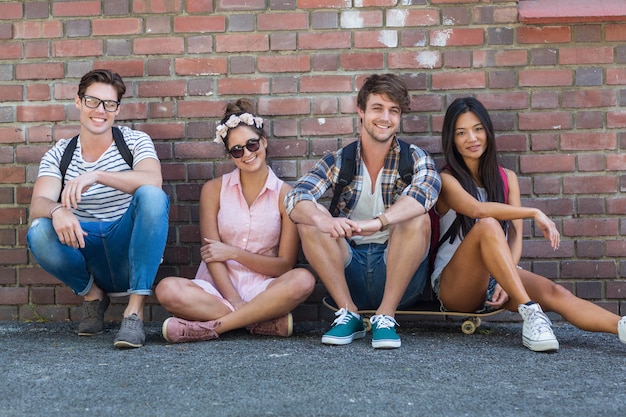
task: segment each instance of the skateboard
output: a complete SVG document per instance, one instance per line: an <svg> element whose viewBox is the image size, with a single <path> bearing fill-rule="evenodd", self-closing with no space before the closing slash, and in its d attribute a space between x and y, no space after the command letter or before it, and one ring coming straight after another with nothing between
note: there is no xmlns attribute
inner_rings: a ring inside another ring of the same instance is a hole
<svg viewBox="0 0 626 417"><path fill-rule="evenodd" d="M461 329L463 333L469 335L475 333L476 329L482 324L481 318L492 316L505 311L501 309L490 311L483 313L473 313L446 311L424 310L412 309L410 310L400 310L396 311L396 315L422 315L441 316L458 317L462 318ZM371 331L371 324L368 316L375 315L375 310L359 310L358 313L365 317L363 319L367 331ZM322 301L324 306L335 312L339 309L334 305L332 300L325 296Z"/></svg>

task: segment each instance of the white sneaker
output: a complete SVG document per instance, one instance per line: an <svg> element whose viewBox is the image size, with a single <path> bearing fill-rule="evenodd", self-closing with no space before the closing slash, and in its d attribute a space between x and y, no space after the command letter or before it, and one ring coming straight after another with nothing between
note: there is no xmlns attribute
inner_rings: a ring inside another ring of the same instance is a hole
<svg viewBox="0 0 626 417"><path fill-rule="evenodd" d="M626 316L623 316L618 323L618 332L619 338L621 342L626 344Z"/></svg>
<svg viewBox="0 0 626 417"><path fill-rule="evenodd" d="M559 348L559 344L551 328L551 322L539 305L535 303L529 306L524 304L518 305L518 310L524 320L523 329L523 345L533 351L541 352L550 351L557 351Z"/></svg>

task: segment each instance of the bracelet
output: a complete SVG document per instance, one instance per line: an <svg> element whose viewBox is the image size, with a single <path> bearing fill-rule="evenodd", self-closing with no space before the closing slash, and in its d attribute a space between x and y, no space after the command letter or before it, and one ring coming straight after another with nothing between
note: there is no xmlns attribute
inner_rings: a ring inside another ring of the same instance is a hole
<svg viewBox="0 0 626 417"><path fill-rule="evenodd" d="M52 218L53 213L59 209L65 207L61 204L58 205L52 208L49 212L50 218Z"/></svg>
<svg viewBox="0 0 626 417"><path fill-rule="evenodd" d="M381 232L387 230L388 226L389 228L389 223L387 219L387 218L383 212L380 212L375 218L379 220L381 223L381 228L378 230L381 231Z"/></svg>

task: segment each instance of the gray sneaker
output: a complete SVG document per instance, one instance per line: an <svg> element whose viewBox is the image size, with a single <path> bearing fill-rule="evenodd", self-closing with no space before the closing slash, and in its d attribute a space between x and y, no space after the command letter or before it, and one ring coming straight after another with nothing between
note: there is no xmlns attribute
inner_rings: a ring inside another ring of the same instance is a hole
<svg viewBox="0 0 626 417"><path fill-rule="evenodd" d="M127 317L124 317L120 328L114 341L114 347L119 348L137 348L143 346L145 343L145 335L143 321L134 313Z"/></svg>
<svg viewBox="0 0 626 417"><path fill-rule="evenodd" d="M91 336L102 333L104 328L104 315L109 305L110 299L105 293L103 300L87 301L83 301L83 318L78 327L78 336Z"/></svg>

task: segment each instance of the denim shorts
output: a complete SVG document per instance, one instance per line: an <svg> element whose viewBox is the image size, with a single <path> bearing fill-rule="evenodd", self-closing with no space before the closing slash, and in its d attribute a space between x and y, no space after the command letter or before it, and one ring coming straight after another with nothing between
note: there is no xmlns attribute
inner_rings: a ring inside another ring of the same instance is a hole
<svg viewBox="0 0 626 417"><path fill-rule="evenodd" d="M486 313L497 310L497 309L490 306L486 304L486 301L491 301L493 297L497 283L497 281L490 275L489 280L488 287L486 291L485 301L480 309L474 312L480 314ZM444 305L439 298L440 284L441 274L434 280L433 286L433 290L439 299L441 306L440 308L442 312L449 311Z"/></svg>
<svg viewBox="0 0 626 417"><path fill-rule="evenodd" d="M359 309L375 309L379 307L383 297L386 280L387 243L382 244L372 243L362 245L350 246L350 253L345 265L345 276L353 300ZM427 253L413 276L398 307L400 309L407 308L415 304L424 290L428 279L428 255Z"/></svg>

